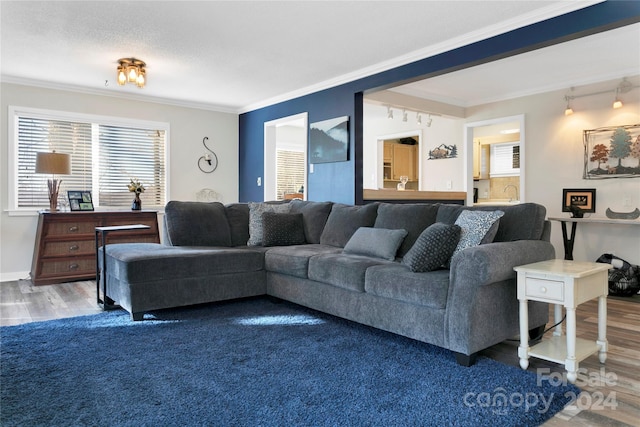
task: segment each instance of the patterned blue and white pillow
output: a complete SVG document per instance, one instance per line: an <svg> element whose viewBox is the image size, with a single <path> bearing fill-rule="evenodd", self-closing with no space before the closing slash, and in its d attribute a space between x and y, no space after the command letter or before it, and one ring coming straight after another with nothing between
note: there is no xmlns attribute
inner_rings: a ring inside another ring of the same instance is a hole
<svg viewBox="0 0 640 427"><path fill-rule="evenodd" d="M452 256L454 256L459 252L467 248L479 245L494 223L500 219L504 215L504 211L498 211L463 210L454 223L461 227L461 236L456 248Z"/></svg>

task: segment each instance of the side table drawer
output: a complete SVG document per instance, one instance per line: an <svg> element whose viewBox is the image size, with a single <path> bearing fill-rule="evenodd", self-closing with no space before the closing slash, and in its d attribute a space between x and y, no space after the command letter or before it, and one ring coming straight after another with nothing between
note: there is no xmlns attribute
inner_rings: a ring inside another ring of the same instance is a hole
<svg viewBox="0 0 640 427"><path fill-rule="evenodd" d="M527 277L525 285L525 296L529 298L541 299L550 301L563 302L564 300L564 282Z"/></svg>

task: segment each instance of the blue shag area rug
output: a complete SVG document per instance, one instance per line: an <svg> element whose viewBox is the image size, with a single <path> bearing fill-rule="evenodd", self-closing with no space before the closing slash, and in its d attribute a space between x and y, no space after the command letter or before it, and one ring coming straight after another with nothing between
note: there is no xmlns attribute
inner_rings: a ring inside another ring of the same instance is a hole
<svg viewBox="0 0 640 427"><path fill-rule="evenodd" d="M1 347L0 384L1 395L0 422L2 426L299 426L540 426L569 402L567 395L578 395L578 387L553 385L529 372L482 357L470 368L459 366L449 351L287 303L258 298L153 312L140 322L131 322L129 314L120 310L94 315L0 328Z"/></svg>

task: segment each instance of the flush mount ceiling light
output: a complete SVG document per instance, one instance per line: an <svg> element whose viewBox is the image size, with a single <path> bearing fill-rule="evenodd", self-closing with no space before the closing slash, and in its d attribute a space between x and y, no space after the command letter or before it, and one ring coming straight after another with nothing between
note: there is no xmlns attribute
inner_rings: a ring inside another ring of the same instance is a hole
<svg viewBox="0 0 640 427"><path fill-rule="evenodd" d="M117 77L118 84L122 86L128 83L132 83L141 88L145 87L146 79L146 63L135 58L122 58L118 60Z"/></svg>

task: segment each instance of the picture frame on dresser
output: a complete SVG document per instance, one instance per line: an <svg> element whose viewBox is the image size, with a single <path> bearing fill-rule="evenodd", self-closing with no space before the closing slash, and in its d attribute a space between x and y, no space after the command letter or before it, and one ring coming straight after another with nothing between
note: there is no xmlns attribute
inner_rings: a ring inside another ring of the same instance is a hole
<svg viewBox="0 0 640 427"><path fill-rule="evenodd" d="M91 193L90 191L82 191L75 190L71 191L68 191L68 197L70 209L72 211L93 211L94 209Z"/></svg>

